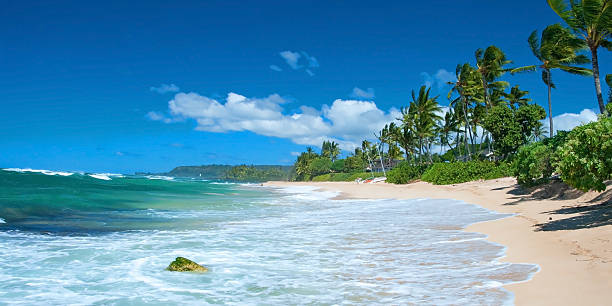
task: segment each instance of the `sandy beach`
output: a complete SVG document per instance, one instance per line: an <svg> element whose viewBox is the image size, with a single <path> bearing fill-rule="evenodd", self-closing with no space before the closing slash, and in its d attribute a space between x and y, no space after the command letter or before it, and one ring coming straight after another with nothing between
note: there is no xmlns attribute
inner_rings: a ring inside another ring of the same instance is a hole
<svg viewBox="0 0 612 306"><path fill-rule="evenodd" d="M352 182L267 182L267 186L305 185L318 187L325 190L342 192L338 198L403 199L422 198L455 199L478 205L497 212L517 214L513 217L470 225L466 230L488 234L488 240L507 246L506 256L501 260L516 263L537 263L541 269L530 281L505 286L515 294L516 305L610 305L612 298L612 208L609 203L612 195L611 185L604 193L583 193L570 189L559 183L533 190L524 190L518 187L513 177L493 180L472 182L452 185L438 186L423 182L418 182L406 185L378 184L359 184Z"/></svg>

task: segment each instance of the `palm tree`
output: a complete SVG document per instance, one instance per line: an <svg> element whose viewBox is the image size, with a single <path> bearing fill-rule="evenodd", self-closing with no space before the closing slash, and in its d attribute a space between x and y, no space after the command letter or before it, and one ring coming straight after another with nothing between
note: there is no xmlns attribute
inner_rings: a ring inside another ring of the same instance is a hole
<svg viewBox="0 0 612 306"><path fill-rule="evenodd" d="M394 138L404 151L406 156L406 161L411 161L411 155L413 155L415 151L416 143L416 137L410 124L403 124L394 131Z"/></svg>
<svg viewBox="0 0 612 306"><path fill-rule="evenodd" d="M469 131L469 137L473 139L471 127L468 117L468 111L471 100L478 96L482 91L480 86L479 73L468 63L461 65L457 65L456 70L456 82L449 82L448 84L452 86L448 94L448 99L450 100L453 93L457 93L458 97L451 101L451 107L455 107L456 111L459 110L463 113L464 125L465 128L463 130L464 134L463 141L464 139L465 151L469 160L471 157L471 153L467 141Z"/></svg>
<svg viewBox="0 0 612 306"><path fill-rule="evenodd" d="M538 122L534 128L534 130L532 136L535 141L538 141L544 139L542 138L546 138L546 133L547 133L546 129L541 122L538 121Z"/></svg>
<svg viewBox="0 0 612 306"><path fill-rule="evenodd" d="M577 64L584 64L589 62L587 57L576 53L586 47L585 43L576 37L566 28L558 24L554 24L545 28L541 36L541 42L537 39L538 32L534 30L528 39L528 42L533 54L540 62L540 64L516 68L510 72L514 73L528 71L542 70L542 79L548 88L548 102L549 128L550 138L554 134L551 99L551 88L555 88L552 78L552 69L559 69L571 73L581 75L588 75L592 72L586 68L573 66Z"/></svg>
<svg viewBox="0 0 612 306"><path fill-rule="evenodd" d="M420 89L417 97L414 91L412 91L412 100L408 109L408 115L413 125L414 132L418 140L419 156L419 160L421 161L424 147L428 147L427 142L429 138L435 136L435 132L437 124L442 118L439 114L441 109L437 101L437 97L429 97L430 89L423 85Z"/></svg>
<svg viewBox="0 0 612 306"><path fill-rule="evenodd" d="M491 102L488 91L491 86L498 88L503 88L507 86L507 82L501 81L494 81L497 79L510 69L508 69L503 67L513 62L506 59L506 56L501 49L495 46L488 46L485 50L477 49L475 53L476 63L477 64L476 69L480 76L483 93L484 102L486 106L491 107Z"/></svg>
<svg viewBox="0 0 612 306"><path fill-rule="evenodd" d="M456 115L452 111L449 107L449 111L445 114L444 118L443 123L440 127L439 136L440 134L440 141L441 147L448 146L451 151L453 149L451 143L450 139L452 134L459 131L459 121Z"/></svg>
<svg viewBox="0 0 612 306"><path fill-rule="evenodd" d="M548 0L549 5L581 39L588 47L591 52L591 57L592 69L600 112L605 114L605 107L602 95L599 71L598 54L598 48L603 47L609 50L612 50L612 44L609 40L612 36L612 2L608 0L569 0L569 8L565 0Z"/></svg>
<svg viewBox="0 0 612 306"><path fill-rule="evenodd" d="M528 103L533 99L527 98L526 99L526 95L530 92L520 90L518 85L515 85L515 86L511 88L510 93L504 93L503 95L506 99L510 107L514 110L519 107L528 105Z"/></svg>
<svg viewBox="0 0 612 306"><path fill-rule="evenodd" d="M334 141L332 141L329 145L329 152L332 162L335 161L340 154L341 153L340 151L339 144Z"/></svg>

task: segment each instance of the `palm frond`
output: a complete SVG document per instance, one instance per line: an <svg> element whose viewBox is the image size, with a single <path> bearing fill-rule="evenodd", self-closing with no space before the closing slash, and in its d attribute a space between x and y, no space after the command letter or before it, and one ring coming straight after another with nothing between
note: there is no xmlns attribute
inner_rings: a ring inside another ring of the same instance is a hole
<svg viewBox="0 0 612 306"><path fill-rule="evenodd" d="M532 52L537 59L542 60L540 50L540 46L539 41L537 36L539 31L535 30L534 30L528 38L528 43Z"/></svg>
<svg viewBox="0 0 612 306"><path fill-rule="evenodd" d="M562 70L566 72L578 75L588 76L593 74L592 70L587 68L570 66L558 64L553 68L557 68Z"/></svg>
<svg viewBox="0 0 612 306"><path fill-rule="evenodd" d="M585 24L595 24L598 19L601 12L602 5L602 1L600 0L583 0L581 4L583 20L584 20Z"/></svg>
<svg viewBox="0 0 612 306"><path fill-rule="evenodd" d="M529 65L531 66L518 67L511 70L510 71L511 74L521 73L526 72L535 72L537 69L537 65Z"/></svg>
<svg viewBox="0 0 612 306"><path fill-rule="evenodd" d="M552 10L559 16L567 23L569 24L568 20L571 20L572 18L571 14L564 0L547 0L548 3Z"/></svg>

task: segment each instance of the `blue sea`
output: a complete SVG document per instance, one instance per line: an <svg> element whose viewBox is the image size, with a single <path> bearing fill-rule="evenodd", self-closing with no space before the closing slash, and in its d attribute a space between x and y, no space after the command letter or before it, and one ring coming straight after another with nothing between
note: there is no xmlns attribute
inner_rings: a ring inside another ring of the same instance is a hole
<svg viewBox="0 0 612 306"><path fill-rule="evenodd" d="M461 229L472 223L507 217L461 201L421 199L405 200L332 200L337 194L308 187L273 188L257 185L163 177L80 173L24 169L0 169L0 304L71 305L192 305L215 304L242 305L264 304L268 305L393 304L437 305L459 304L488 305L513 304L513 295L501 287L505 284L528 280L539 268L532 264L499 262L506 249L502 246L488 242L483 234L465 232ZM210 268L208 273L200 274L170 272L165 269L176 256L186 257Z"/></svg>

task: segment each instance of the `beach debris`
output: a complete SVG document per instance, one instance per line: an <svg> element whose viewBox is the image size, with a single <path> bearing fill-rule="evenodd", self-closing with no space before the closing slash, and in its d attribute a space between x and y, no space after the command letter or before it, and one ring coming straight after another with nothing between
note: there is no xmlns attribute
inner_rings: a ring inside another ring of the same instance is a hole
<svg viewBox="0 0 612 306"><path fill-rule="evenodd" d="M178 257L165 269L169 271L188 272L199 272L203 273L208 271L209 270L205 267L196 263L195 262L183 257Z"/></svg>

